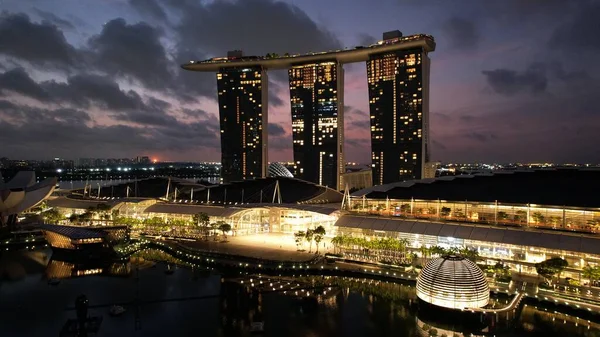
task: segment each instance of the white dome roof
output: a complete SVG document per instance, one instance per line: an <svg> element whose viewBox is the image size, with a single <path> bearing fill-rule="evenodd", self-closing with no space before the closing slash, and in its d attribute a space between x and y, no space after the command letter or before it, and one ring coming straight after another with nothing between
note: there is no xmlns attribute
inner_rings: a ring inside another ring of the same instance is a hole
<svg viewBox="0 0 600 337"><path fill-rule="evenodd" d="M438 306L455 309L472 308L479 308L488 305L490 292L488 282L484 274L478 266L471 261L459 256L446 256L431 260L423 269L420 274L417 281L417 296L422 300L428 303Z"/></svg>

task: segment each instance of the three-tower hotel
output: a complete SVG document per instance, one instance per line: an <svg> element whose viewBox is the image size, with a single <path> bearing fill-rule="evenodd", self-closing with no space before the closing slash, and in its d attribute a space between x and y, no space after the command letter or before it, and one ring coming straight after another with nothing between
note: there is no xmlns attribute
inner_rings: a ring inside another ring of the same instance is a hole
<svg viewBox="0 0 600 337"><path fill-rule="evenodd" d="M370 46L358 46L352 49L293 55L244 56L241 51L228 52L227 57L217 57L203 61L193 61L181 66L186 70L216 72L221 135L222 163L222 181L228 182L266 176L268 163L268 84L267 69L288 69L293 137L294 177L336 189L343 189L339 177L344 171L344 63L366 62L369 98L373 181L376 185L404 180L425 178L427 174L424 168L429 159L429 62L428 53L435 50L434 38L424 34L404 36L398 31L383 33L383 40Z"/></svg>

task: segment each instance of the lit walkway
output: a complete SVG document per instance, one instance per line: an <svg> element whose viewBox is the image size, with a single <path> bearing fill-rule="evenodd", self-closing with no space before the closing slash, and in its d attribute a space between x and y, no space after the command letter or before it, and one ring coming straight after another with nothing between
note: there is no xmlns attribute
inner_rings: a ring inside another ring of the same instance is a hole
<svg viewBox="0 0 600 337"><path fill-rule="evenodd" d="M179 241L181 245L200 250L231 255L237 255L268 260L275 260L295 262L300 262L307 261L315 257L315 254L297 251L293 241L290 244L284 235L266 234L252 235L232 237L228 237L228 242L221 242L210 239L207 241Z"/></svg>

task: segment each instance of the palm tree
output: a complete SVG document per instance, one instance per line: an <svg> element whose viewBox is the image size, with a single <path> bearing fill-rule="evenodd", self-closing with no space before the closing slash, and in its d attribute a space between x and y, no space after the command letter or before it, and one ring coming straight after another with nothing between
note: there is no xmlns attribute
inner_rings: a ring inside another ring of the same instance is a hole
<svg viewBox="0 0 600 337"><path fill-rule="evenodd" d="M460 249L459 254L465 258L466 258L474 262L480 259L479 254L479 252L474 248L469 248L465 247L465 248Z"/></svg>
<svg viewBox="0 0 600 337"><path fill-rule="evenodd" d="M594 283L594 282L600 279L600 267L598 266L594 266L586 265L583 269L582 276L585 278L589 279L589 284L591 287Z"/></svg>
<svg viewBox="0 0 600 337"><path fill-rule="evenodd" d="M309 241L309 253L311 252L312 248L312 243L314 235L314 230L310 229L308 229L305 234L305 239L308 243Z"/></svg>
<svg viewBox="0 0 600 337"><path fill-rule="evenodd" d="M297 248L297 250L300 250L300 247L306 236L306 233L303 231L299 231L295 233L294 232L294 237Z"/></svg>
<svg viewBox="0 0 600 337"><path fill-rule="evenodd" d="M326 232L323 226L318 226L314 231L314 241L315 239L317 250L316 248L316 253L318 253L319 245L323 238L326 233Z"/></svg>
<svg viewBox="0 0 600 337"><path fill-rule="evenodd" d="M401 255L403 259L406 257L406 252L410 242L409 241L408 239L404 238L400 239L399 238L399 242L401 246Z"/></svg>
<svg viewBox="0 0 600 337"><path fill-rule="evenodd" d="M339 236L334 237L331 241L334 247L334 253L337 253L337 251L341 251L341 245L342 245L344 241L344 238L345 237L337 235Z"/></svg>
<svg viewBox="0 0 600 337"><path fill-rule="evenodd" d="M192 217L195 224L200 227L202 234L205 235L206 240L208 236L208 234L207 236L208 228L208 227L210 223L210 218L207 213L203 212L199 212L201 213L194 214Z"/></svg>
<svg viewBox="0 0 600 337"><path fill-rule="evenodd" d="M230 224L223 222L225 221L220 221L219 224L218 228L223 234L225 241L227 241L227 239L226 232L227 232L231 231L232 227Z"/></svg>
<svg viewBox="0 0 600 337"><path fill-rule="evenodd" d="M209 224L209 233L212 234L214 242L215 241L217 240L217 229L219 228L220 224L224 223L224 221L220 221L222 220L215 222Z"/></svg>

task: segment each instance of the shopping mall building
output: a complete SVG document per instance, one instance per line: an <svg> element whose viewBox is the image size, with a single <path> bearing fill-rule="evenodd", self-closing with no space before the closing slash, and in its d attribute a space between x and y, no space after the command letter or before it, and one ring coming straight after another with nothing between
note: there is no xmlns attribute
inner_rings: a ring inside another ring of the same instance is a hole
<svg viewBox="0 0 600 337"><path fill-rule="evenodd" d="M139 198L109 197L78 199L71 197L59 197L48 201L49 205L59 208L65 215L84 212L91 204L107 203L122 216L191 220L194 214L205 212L214 221L222 220L232 224L234 235L276 232L289 234L321 225L325 227L329 237L344 234L368 238L389 237L408 240L410 249L418 254L422 246L463 247L476 249L488 263L503 262L520 272L535 273L534 264L551 257L562 257L570 263L564 277L579 277L579 270L587 264L600 264L600 171L594 170L558 169L553 170L517 171L478 175L468 175L409 181L376 186L345 195L329 188L292 178L266 178L212 186L189 186L178 191L180 199L175 199L167 193L165 198Z"/></svg>

